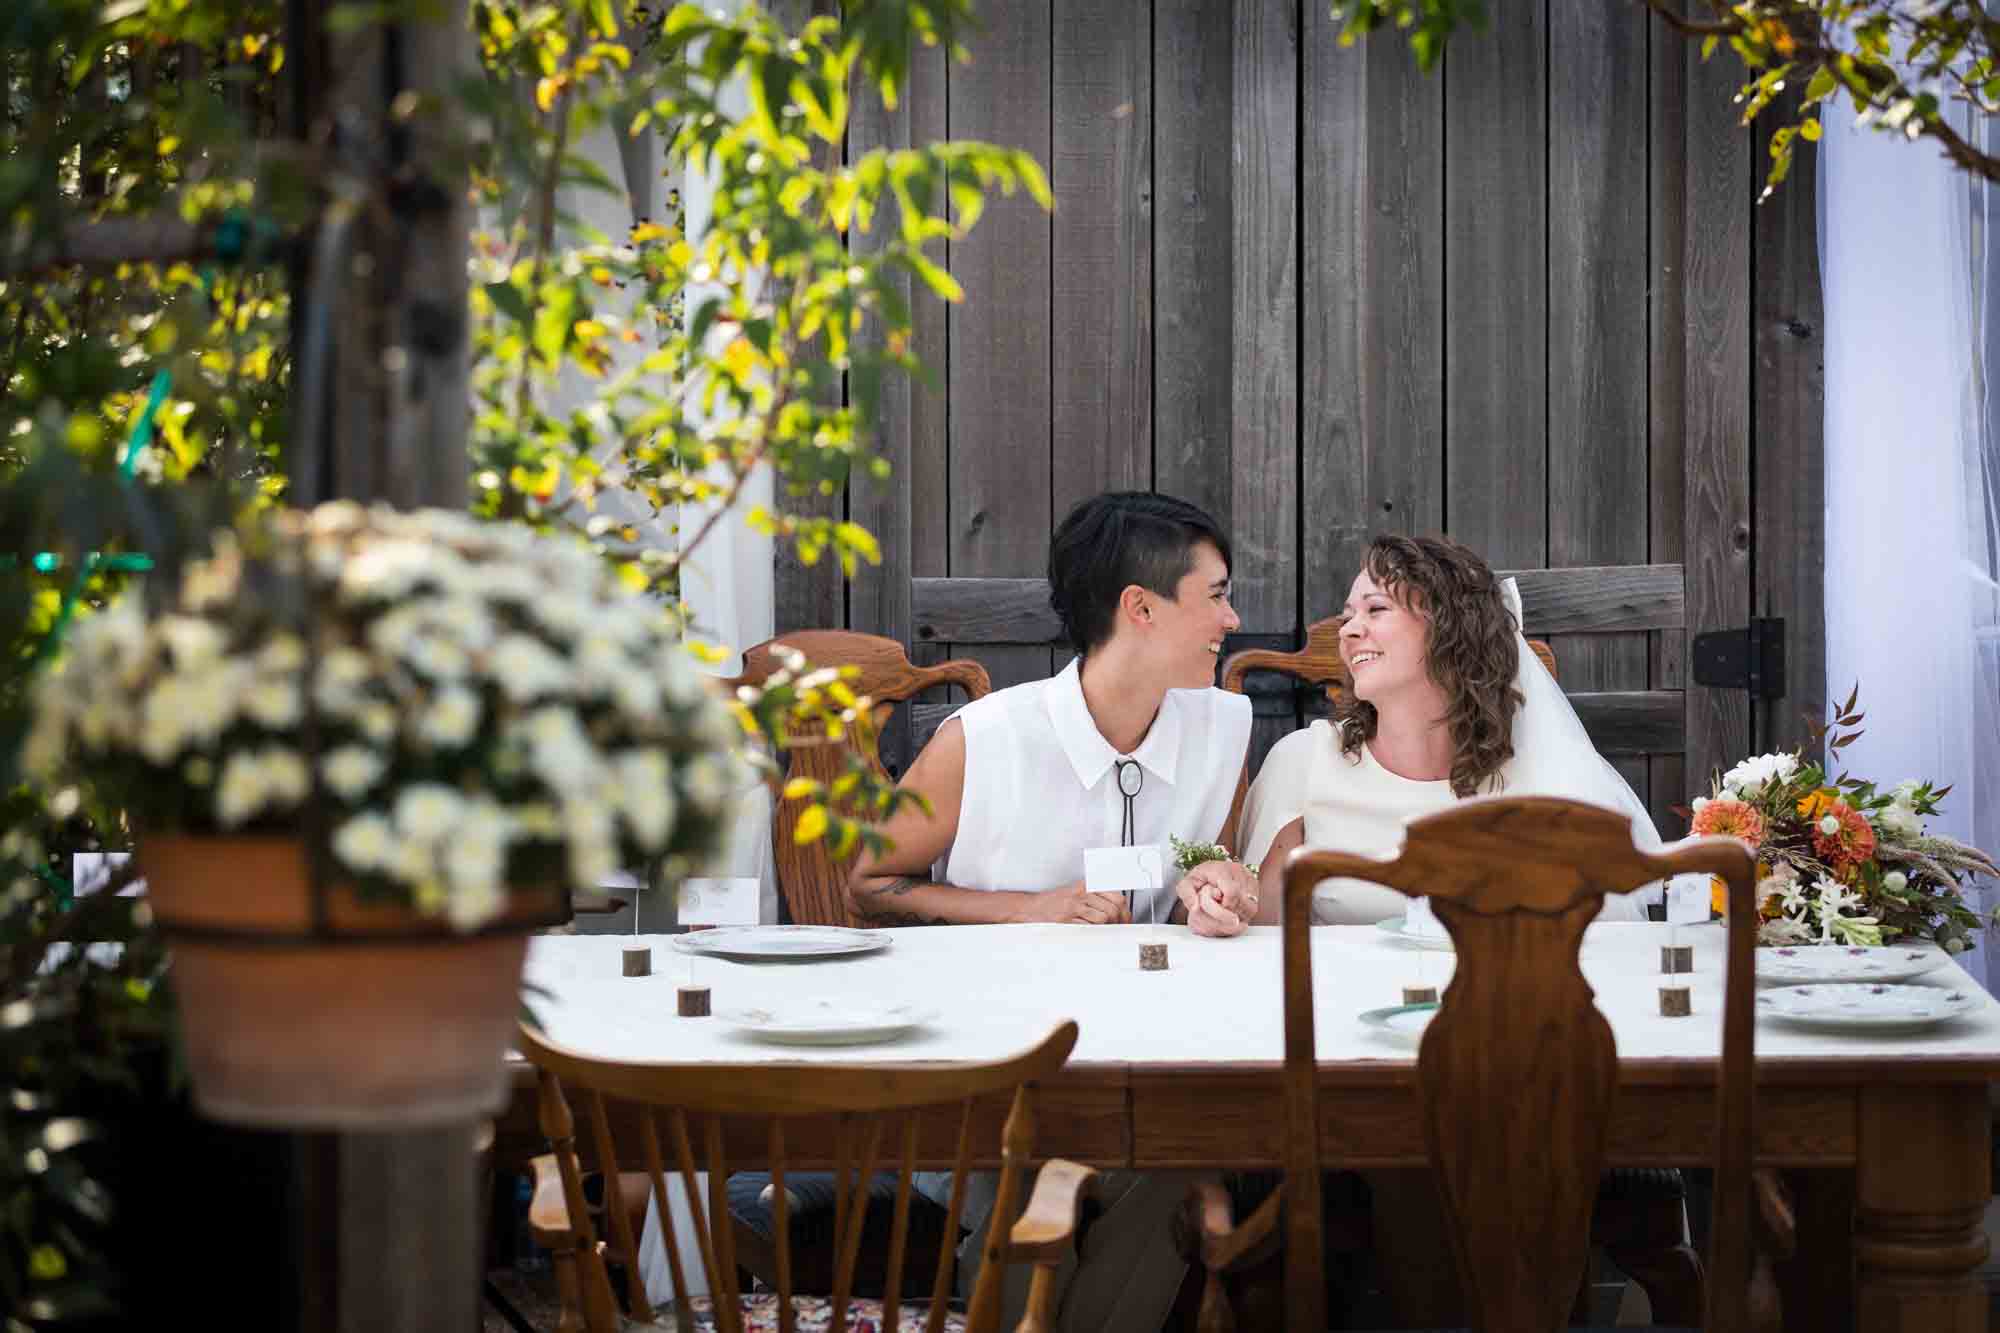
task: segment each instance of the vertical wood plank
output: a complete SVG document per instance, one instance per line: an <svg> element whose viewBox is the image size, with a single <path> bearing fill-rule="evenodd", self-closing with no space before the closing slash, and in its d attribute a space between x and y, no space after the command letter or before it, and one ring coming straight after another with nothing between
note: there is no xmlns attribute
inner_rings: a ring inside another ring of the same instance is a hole
<svg viewBox="0 0 2000 1333"><path fill-rule="evenodd" d="M1688 42L1656 19L1647 23L1650 68L1649 125L1649 383L1650 559L1661 564L1684 561L1686 342L1682 332L1685 314L1686 118ZM1671 809L1694 796L1699 784L1690 785L1683 755L1659 755L1649 760L1652 814L1663 836L1674 838L1686 834L1686 821ZM1651 686L1657 690L1686 687L1686 634L1682 631L1652 632Z"/></svg>
<svg viewBox="0 0 2000 1333"><path fill-rule="evenodd" d="M1548 274L1548 541L1551 566L1644 564L1648 554L1647 352L1647 232L1646 11L1636 6L1603 5L1594 0L1550 0ZM1565 690L1633 690L1648 684L1649 647L1645 633L1559 636L1552 640ZM1650 793L1647 761L1635 757L1613 761L1644 801Z"/></svg>
<svg viewBox="0 0 2000 1333"><path fill-rule="evenodd" d="M1299 73L1300 5L1298 0L1259 0L1237 7L1233 60L1234 147L1231 186L1235 264L1232 274L1231 430L1229 526L1233 543L1232 600L1247 633L1297 633L1299 409L1298 325ZM1260 718L1253 728L1250 757L1254 762L1292 726L1289 718Z"/></svg>
<svg viewBox="0 0 2000 1333"><path fill-rule="evenodd" d="M1486 34L1453 45L1446 59L1447 188L1445 205L1446 321L1446 521L1452 534L1476 549L1498 568L1546 564L1547 448L1546 231L1546 0L1527 0L1494 10Z"/></svg>
<svg viewBox="0 0 2000 1333"><path fill-rule="evenodd" d="M941 301L918 299L912 307L913 353L935 376L934 385L915 385L909 400L911 456L911 575L944 577L948 572L949 357L949 308ZM910 85L902 102L908 113L910 144L919 146L947 138L947 62L942 50L930 46L911 52ZM939 647L924 650L942 657Z"/></svg>
<svg viewBox="0 0 2000 1333"><path fill-rule="evenodd" d="M1683 331L1685 350L1684 564L1687 576L1687 625L1689 635L1744 626L1748 619L1751 539L1749 485L1751 229L1754 167L1751 135L1738 124L1734 95L1740 80L1738 68L1727 58L1687 62L1684 150L1686 161L1684 264L1686 281ZM1703 787L1712 768L1729 766L1748 751L1751 739L1749 701L1744 691L1698 687L1689 682L1686 761L1690 786Z"/></svg>
<svg viewBox="0 0 2000 1333"><path fill-rule="evenodd" d="M1338 612L1370 539L1382 531L1433 532L1443 528L1444 398L1444 80L1419 72L1405 42L1377 39L1347 50L1337 46L1338 26L1320 6L1311 6L1306 44L1302 134L1304 235L1309 239L1302 255L1302 620L1308 623Z"/></svg>
<svg viewBox="0 0 2000 1333"><path fill-rule="evenodd" d="M1125 0L1080 0L1058 6L1054 24L1051 184L1059 205L1052 221L1053 514L1059 519L1074 503L1105 490L1150 489L1152 477L1151 27L1147 12Z"/></svg>
<svg viewBox="0 0 2000 1333"><path fill-rule="evenodd" d="M1154 401L1157 405L1153 487L1200 505L1226 524L1230 521L1231 384L1221 368L1230 364L1233 336L1231 300L1236 262L1232 213L1233 26L1229 7L1198 0L1156 0L1153 29L1153 171L1156 194L1153 237Z"/></svg>
<svg viewBox="0 0 2000 1333"><path fill-rule="evenodd" d="M950 425L949 556L952 576L1030 576L1044 573L1051 522L1051 238L1049 218L1028 198L995 199L967 240L952 247L951 267L967 297L949 316ZM1045 159L1051 135L1050 0L1020 0L982 13L983 30L971 40L972 62L952 70L948 86L949 135L1014 145ZM1045 648L1001 647L976 650L997 688L1046 676L1052 655Z"/></svg>
<svg viewBox="0 0 2000 1333"><path fill-rule="evenodd" d="M882 564L858 569L849 587L849 627L890 637L908 646L911 634L910 600L913 556L913 401L923 388L908 377L885 375L872 450L889 466L888 476L879 479L857 472L849 486L849 518L873 533L881 548ZM855 97L848 138L851 162L875 150L911 147L911 108L907 100L889 111L873 89L860 89ZM886 200L868 232L857 227L849 234L849 250L858 256L878 253L900 225L894 203ZM879 327L871 322L856 340L858 355L879 354L884 344ZM932 299L927 292L913 294L908 274L898 274L889 280L904 301Z"/></svg>
<svg viewBox="0 0 2000 1333"><path fill-rule="evenodd" d="M945 573L945 396L941 388L945 366L945 306L925 289L914 289L907 275L894 279L898 291L912 304L912 354L939 379L939 388L902 375L885 377L874 449L889 466L889 476L880 479L857 473L849 487L849 517L875 535L881 548L882 564L861 567L848 586L848 627L903 642L917 662L942 659L942 646L912 643L911 580L918 574L941 576ZM909 81L895 110L886 109L872 88L858 92L849 131L849 155L857 158L872 150L914 148L944 138L944 55L938 48L919 48L912 53ZM879 739L878 753L889 772L900 776L912 759L908 705L897 706ZM849 245L859 254L881 246L900 224L892 205L877 214L874 232L852 232ZM872 325L863 336L869 346L880 347L880 330Z"/></svg>
<svg viewBox="0 0 2000 1333"><path fill-rule="evenodd" d="M801 629L846 628L846 591L838 563L825 555L810 566L798 559L796 543L780 536L774 543L774 632L781 634ZM814 489L791 490L783 487L775 497L778 512L817 518L841 518L845 511L845 487L834 487L829 493ZM830 0L768 0L767 9L787 31L796 32L817 12L830 12ZM841 148L813 141L813 162L820 168L840 162ZM841 390L838 378L820 400L838 403ZM813 341L808 357L824 356L824 339Z"/></svg>
<svg viewBox="0 0 2000 1333"><path fill-rule="evenodd" d="M1753 211L1755 243L1753 520L1754 600L1757 615L1785 619L1788 695L1771 701L1754 701L1757 750L1790 748L1806 741L1808 720L1823 723L1829 694L1848 685L1826 680L1824 600L1824 322L1816 227L1818 152L1805 149L1795 155L1789 180ZM1768 134L1790 109L1761 119L1755 164L1767 163Z"/></svg>

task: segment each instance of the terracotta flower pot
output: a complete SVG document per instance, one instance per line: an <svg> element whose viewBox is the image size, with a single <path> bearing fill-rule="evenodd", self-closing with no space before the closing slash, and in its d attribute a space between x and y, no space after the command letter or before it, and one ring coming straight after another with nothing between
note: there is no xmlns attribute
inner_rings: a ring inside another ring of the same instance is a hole
<svg viewBox="0 0 2000 1333"><path fill-rule="evenodd" d="M316 923L303 843L289 837L143 837L138 853L156 921L168 939L188 1061L198 1107L217 1120L269 1127L324 1130L405 1129L464 1122L494 1110L504 1098L502 1061L519 1012L519 983L530 931L566 915L560 889L510 894L504 914L479 932L465 934L403 906L361 900L344 884L329 885L323 918Z"/></svg>

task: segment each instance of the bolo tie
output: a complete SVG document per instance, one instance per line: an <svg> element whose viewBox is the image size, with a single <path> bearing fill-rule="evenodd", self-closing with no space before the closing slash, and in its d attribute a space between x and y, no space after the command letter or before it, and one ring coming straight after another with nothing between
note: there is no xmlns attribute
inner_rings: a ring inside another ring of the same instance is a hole
<svg viewBox="0 0 2000 1333"><path fill-rule="evenodd" d="M1134 845L1136 831L1135 800L1143 786L1143 769L1135 759L1118 759L1115 764L1117 785L1123 799L1123 816L1121 830L1121 846L1129 847ZM1153 901L1150 892L1147 896L1150 921ZM1132 914L1128 903L1128 915Z"/></svg>

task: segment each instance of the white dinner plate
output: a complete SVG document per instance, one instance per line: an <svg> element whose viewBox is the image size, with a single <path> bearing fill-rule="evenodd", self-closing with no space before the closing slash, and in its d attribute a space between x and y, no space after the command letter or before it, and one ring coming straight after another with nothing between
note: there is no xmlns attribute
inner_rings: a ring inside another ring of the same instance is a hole
<svg viewBox="0 0 2000 1333"><path fill-rule="evenodd" d="M765 926L725 927L687 932L670 937L673 948L689 954L753 961L797 961L869 953L886 947L892 942L885 932L826 926Z"/></svg>
<svg viewBox="0 0 2000 1333"><path fill-rule="evenodd" d="M1359 1015L1362 1022L1376 1028L1389 1037L1413 1046L1419 1043L1423 1033L1439 1007L1436 1002L1385 1007L1366 1011Z"/></svg>
<svg viewBox="0 0 2000 1333"><path fill-rule="evenodd" d="M1870 1033L1920 1030L1949 1020L1973 1008L1965 991L1932 986L1823 983L1780 987L1759 992L1756 998L1758 1012L1763 1016L1797 1026L1821 1030Z"/></svg>
<svg viewBox="0 0 2000 1333"><path fill-rule="evenodd" d="M1869 982L1890 983L1910 980L1944 965L1949 957L1936 948L1890 945L1869 947L1838 945L1804 945L1757 949L1756 970L1760 980L1796 983Z"/></svg>
<svg viewBox="0 0 2000 1333"><path fill-rule="evenodd" d="M842 997L813 1000L784 1001L767 1007L745 1007L720 1011L717 1016L727 1025L765 1040L790 1044L839 1045L880 1042L894 1039L937 1017L936 1009L906 1002L884 1003L858 998Z"/></svg>
<svg viewBox="0 0 2000 1333"><path fill-rule="evenodd" d="M1449 934L1427 935L1416 934L1406 929L1406 917L1399 916L1380 920L1376 924L1377 928L1398 942L1412 948L1430 951L1455 951L1455 947Z"/></svg>

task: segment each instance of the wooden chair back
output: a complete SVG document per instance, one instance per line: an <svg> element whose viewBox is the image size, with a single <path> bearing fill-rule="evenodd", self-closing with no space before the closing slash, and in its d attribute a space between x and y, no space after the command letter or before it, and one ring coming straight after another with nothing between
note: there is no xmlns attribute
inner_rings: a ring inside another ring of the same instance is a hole
<svg viewBox="0 0 2000 1333"><path fill-rule="evenodd" d="M688 1291L685 1275L698 1259L714 1304L714 1326L722 1333L741 1333L745 1326L725 1186L732 1168L771 1171L780 1327L792 1329L790 1232L784 1183L787 1164L833 1169L836 1185L832 1330L845 1329L871 1180L879 1170L896 1170L895 1211L881 1327L897 1329L911 1194L921 1125L934 1124L936 1108L959 1104L953 1183L925 1332L940 1333L949 1307L965 1182L972 1165L975 1103L991 1094L1012 1094L1002 1134L998 1193L966 1326L975 1333L991 1333L998 1321L1002 1275L1010 1256L1056 1259L1070 1239L1066 1227L1050 1226L1047 1257L1021 1245L1035 1227L1009 1233L1005 1224L1020 1208L1018 1184L1033 1148L1033 1086L1060 1069L1079 1036L1076 1023L1065 1020L1037 1045L1010 1058L983 1065L744 1065L633 1063L595 1058L558 1045L525 1023L519 1033L520 1051L538 1070L540 1124L555 1157L574 1250L556 1257L559 1277L572 1271L587 1333L617 1333L618 1310L587 1202L571 1097L581 1099L590 1124L595 1158L611 1181L620 1161L643 1161L658 1215L669 1218L667 1172L678 1170L692 1215L696 1254L684 1255L673 1227L661 1227L675 1293ZM605 1207L616 1254L638 1254L627 1209ZM634 1263L626 1263L627 1308L642 1323L655 1318ZM637 1133L639 1151L620 1157L613 1121ZM685 1301L675 1302L679 1329L695 1327ZM1072 1182L1089 1169L1051 1162ZM696 1171L707 1173L707 1201L697 1188Z"/></svg>
<svg viewBox="0 0 2000 1333"><path fill-rule="evenodd" d="M893 706L935 686L956 685L970 701L991 693L990 678L981 664L962 658L923 668L910 662L901 643L884 637L850 631L812 630L782 635L746 650L743 673L727 682L731 686L763 683L784 666L782 649L797 650L812 667L854 666L860 671L849 687L875 704L873 729L850 730L838 744L800 743L787 746L784 771L772 784L773 801L772 844L774 871L793 923L850 926L858 924L848 911L846 895L847 866L836 860L824 840L802 846L793 837L801 804L782 800L784 783L801 776L829 783L844 771L849 755L860 754L877 772L884 771L876 745ZM794 737L795 741L812 742L814 737Z"/></svg>
<svg viewBox="0 0 2000 1333"><path fill-rule="evenodd" d="M1335 703L1347 687L1348 674L1337 647L1343 618L1335 615L1315 622L1308 627L1304 647L1292 653L1267 649L1245 649L1229 655L1222 667L1222 688L1244 694L1247 674L1254 670L1277 671L1323 689L1329 704ZM1558 673L1553 648L1543 640L1529 640L1530 646L1553 677Z"/></svg>
<svg viewBox="0 0 2000 1333"><path fill-rule="evenodd" d="M1475 1327L1526 1333L1564 1327L1588 1258L1591 1220L1617 1085L1615 1040L1578 966L1579 943L1605 897L1679 872L1718 875L1728 884L1728 947L1705 1327L1735 1333L1748 1328L1752 1267L1751 1206L1754 872L1750 854L1735 840L1705 837L1655 855L1635 849L1626 817L1594 805L1546 797L1472 799L1410 823L1403 851L1391 861L1302 848L1286 860L1282 930L1285 1026L1287 1324L1325 1328L1320 1228L1320 1148L1310 936L1312 888L1327 877L1363 878L1430 901L1456 946L1456 972L1421 1042L1416 1073L1425 1138Z"/></svg>

